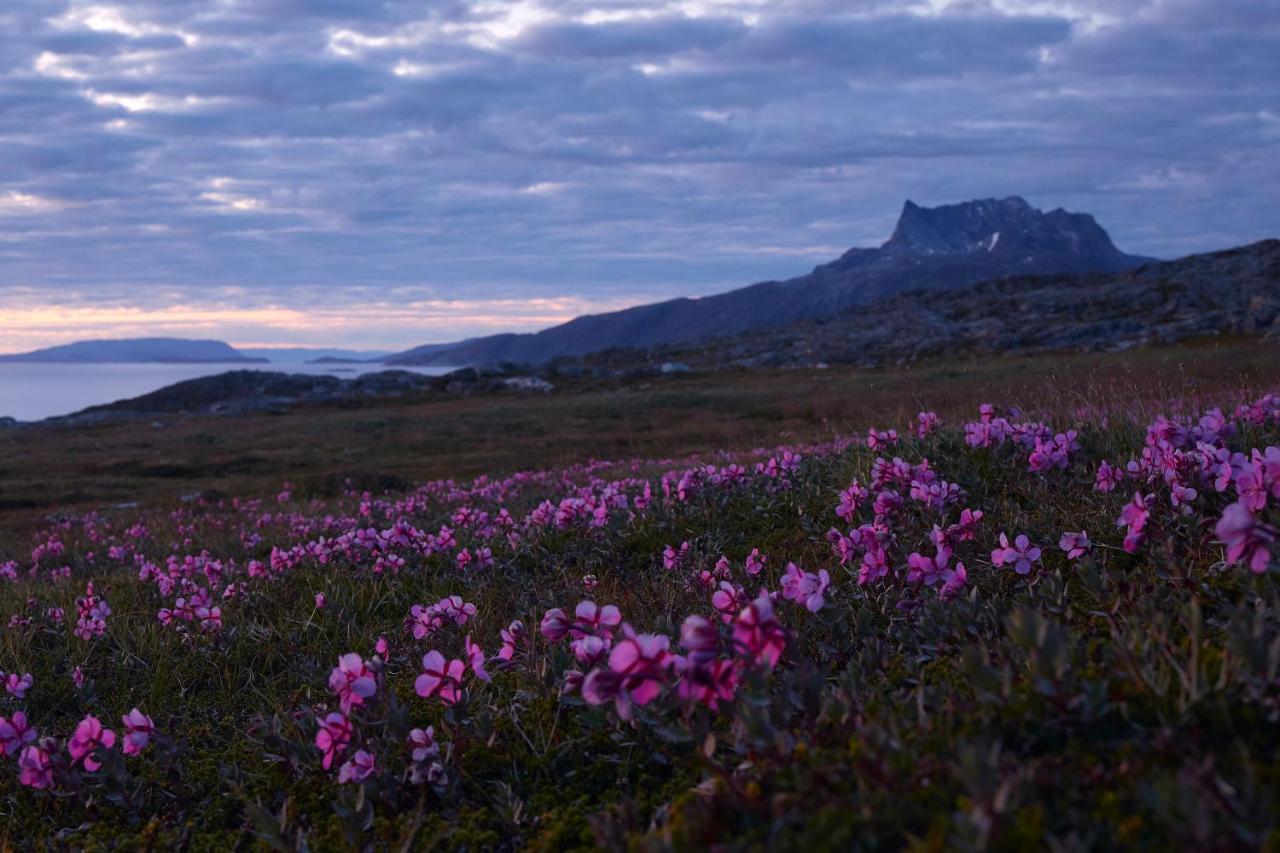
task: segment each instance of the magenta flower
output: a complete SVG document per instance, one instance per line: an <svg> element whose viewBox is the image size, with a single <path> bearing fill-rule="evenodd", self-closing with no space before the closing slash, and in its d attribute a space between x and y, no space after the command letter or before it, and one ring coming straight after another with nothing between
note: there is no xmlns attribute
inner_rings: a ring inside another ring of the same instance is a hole
<svg viewBox="0 0 1280 853"><path fill-rule="evenodd" d="M954 567L943 572L944 581L939 590L939 597L946 602L960 595L966 585L967 579L967 572L963 562L957 562Z"/></svg>
<svg viewBox="0 0 1280 853"><path fill-rule="evenodd" d="M639 635L624 625L624 637L611 651L608 662L608 669L597 669L588 674L582 683L582 696L589 704L598 705L613 701L618 715L624 719L631 719L631 705L645 705L654 699L668 682L674 661L669 651L669 639L663 635Z"/></svg>
<svg viewBox="0 0 1280 853"><path fill-rule="evenodd" d="M789 563L781 582L783 598L802 604L811 612L815 613L822 609L825 603L823 594L830 585L829 573L824 569L815 574L804 571L793 563Z"/></svg>
<svg viewBox="0 0 1280 853"><path fill-rule="evenodd" d="M1117 522L1117 527L1127 527L1127 533L1123 542L1123 547L1126 552L1135 553L1138 549L1144 537L1145 529L1149 516L1149 499L1145 497L1139 492L1135 492L1131 501L1122 510Z"/></svg>
<svg viewBox="0 0 1280 853"><path fill-rule="evenodd" d="M358 653L353 652L340 656L339 665L332 670L328 685L331 691L339 697L341 708L344 714L350 714L353 707L362 704L376 692L376 680L375 675Z"/></svg>
<svg viewBox="0 0 1280 853"><path fill-rule="evenodd" d="M482 647L472 641L469 633L464 640L464 650L469 666L476 677L485 682L492 681L485 668L486 655Z"/></svg>
<svg viewBox="0 0 1280 853"><path fill-rule="evenodd" d="M19 676L15 673L10 673L5 680L5 687L8 693L19 699L24 699L28 690L33 686L34 682L33 676L29 673Z"/></svg>
<svg viewBox="0 0 1280 853"><path fill-rule="evenodd" d="M1260 462L1253 462L1248 464L1236 475L1235 484L1239 501L1249 509L1255 512L1263 510L1266 506L1268 495L1268 489L1264 481L1263 469Z"/></svg>
<svg viewBox="0 0 1280 853"><path fill-rule="evenodd" d="M1096 476L1095 490L1102 492L1111 492L1123 481L1125 474L1124 468L1112 467L1104 460L1099 466Z"/></svg>
<svg viewBox="0 0 1280 853"><path fill-rule="evenodd" d="M568 618L561 608L553 608L546 611L540 625L540 632L549 642L556 643L563 639L569 632L570 628Z"/></svg>
<svg viewBox="0 0 1280 853"><path fill-rule="evenodd" d="M621 624L621 615L619 610L614 604L601 607L592 601L587 600L579 603L575 610L575 618L570 628L570 633L574 639L580 639L585 636L598 636L604 639L612 638L614 628Z"/></svg>
<svg viewBox="0 0 1280 853"><path fill-rule="evenodd" d="M37 731L29 725L25 713L17 710L9 720L0 715L0 746L6 756L12 756L25 746L37 739Z"/></svg>
<svg viewBox="0 0 1280 853"><path fill-rule="evenodd" d="M946 574L952 554L951 549L945 546L939 545L934 556L930 557L917 553L913 553L908 556L908 565L909 569L907 579L911 583L923 583L927 586L932 586L945 580Z"/></svg>
<svg viewBox="0 0 1280 853"><path fill-rule="evenodd" d="M745 569L748 574L752 576L758 575L766 566L768 558L760 553L759 549L753 548L745 562Z"/></svg>
<svg viewBox="0 0 1280 853"><path fill-rule="evenodd" d="M25 747L20 754L18 763L20 772L19 779L21 784L37 789L47 789L53 785L53 776L49 751L39 744L33 744Z"/></svg>
<svg viewBox="0 0 1280 853"><path fill-rule="evenodd" d="M528 639L526 630L523 623L519 620L514 620L507 628L500 631L502 646L497 656L500 660L507 661L511 660L515 655L519 645L527 643Z"/></svg>
<svg viewBox="0 0 1280 853"><path fill-rule="evenodd" d="M855 480L854 480L847 489L840 493L840 501L836 509L836 515L847 523L851 523L859 508L869 495L868 491Z"/></svg>
<svg viewBox="0 0 1280 853"><path fill-rule="evenodd" d="M570 642L570 647L578 663L584 667L590 667L604 660L611 649L611 641L593 636L587 636Z"/></svg>
<svg viewBox="0 0 1280 853"><path fill-rule="evenodd" d="M682 676L677 688L677 693L683 700L698 702L706 705L713 711L718 710L720 702L731 702L735 697L739 679L738 671L731 660L717 660L703 663L695 662L691 657L683 668Z"/></svg>
<svg viewBox="0 0 1280 853"><path fill-rule="evenodd" d="M338 781L342 783L361 783L367 780L375 774L376 770L375 758L374 754L361 748L352 757L340 767Z"/></svg>
<svg viewBox="0 0 1280 853"><path fill-rule="evenodd" d="M385 636L380 635L375 644L375 650L376 654L384 658L387 657L389 650L389 643Z"/></svg>
<svg viewBox="0 0 1280 853"><path fill-rule="evenodd" d="M736 614L746 603L746 594L743 588L729 581L721 581L711 597L711 603L720 615L721 620L726 623L731 622Z"/></svg>
<svg viewBox="0 0 1280 853"><path fill-rule="evenodd" d="M751 664L769 669L775 666L786 645L786 631L778 622L773 612L772 602L768 594L762 591L760 595L743 609L735 621L732 636L736 653Z"/></svg>
<svg viewBox="0 0 1280 853"><path fill-rule="evenodd" d="M623 676L623 689L629 693L631 701L643 706L657 696L666 681L670 666L669 639L665 635L637 634L625 628L625 636L611 651L608 662L610 670Z"/></svg>
<svg viewBox="0 0 1280 853"><path fill-rule="evenodd" d="M439 747L434 738L434 729L431 725L424 729L416 728L410 731L408 738L408 747L413 761L419 763L436 758L439 754Z"/></svg>
<svg viewBox="0 0 1280 853"><path fill-rule="evenodd" d="M1227 547L1227 562L1234 564L1244 563L1255 573L1265 573L1270 561L1270 547L1278 539L1276 529L1259 521L1246 504L1238 502L1227 507L1215 528L1216 535Z"/></svg>
<svg viewBox="0 0 1280 853"><path fill-rule="evenodd" d="M127 714L121 718L124 732L123 741L123 753L128 756L141 754L149 743L154 733L155 729L153 720L135 707Z"/></svg>
<svg viewBox="0 0 1280 853"><path fill-rule="evenodd" d="M317 592L315 595L315 607L317 610L324 609L327 604L327 598L324 592Z"/></svg>
<svg viewBox="0 0 1280 853"><path fill-rule="evenodd" d="M1067 554L1067 559L1074 560L1088 552L1092 545L1085 530L1080 532L1064 532L1060 539L1059 548Z"/></svg>
<svg viewBox="0 0 1280 853"><path fill-rule="evenodd" d="M94 772L101 766L101 762L92 756L98 748L107 750L114 746L117 737L112 730L105 729L96 717L88 714L77 726L71 739L67 744L73 764L82 762L86 771Z"/></svg>
<svg viewBox="0 0 1280 853"><path fill-rule="evenodd" d="M431 650L422 659L423 672L415 681L415 690L420 697L427 698L437 696L447 704L457 703L466 666L463 661L455 659L447 662L444 656L439 651Z"/></svg>
<svg viewBox="0 0 1280 853"><path fill-rule="evenodd" d="M1008 564L1013 566L1018 574L1024 575L1029 573L1034 563L1039 561L1041 557L1041 549L1030 544L1029 538L1024 534L1019 534L1011 546L1006 535L1003 531L999 536L1000 547L992 551L991 557L993 565L1000 566Z"/></svg>
<svg viewBox="0 0 1280 853"><path fill-rule="evenodd" d="M336 759L350 742L352 738L352 725L349 719L341 713L332 712L319 722L320 727L315 736L315 745L322 753L322 765L324 769L329 770Z"/></svg>
<svg viewBox="0 0 1280 853"><path fill-rule="evenodd" d="M704 617L697 615L689 615L682 624L680 634L680 645L687 650L689 661L704 663L712 659L717 655L720 644L719 634L714 624Z"/></svg>

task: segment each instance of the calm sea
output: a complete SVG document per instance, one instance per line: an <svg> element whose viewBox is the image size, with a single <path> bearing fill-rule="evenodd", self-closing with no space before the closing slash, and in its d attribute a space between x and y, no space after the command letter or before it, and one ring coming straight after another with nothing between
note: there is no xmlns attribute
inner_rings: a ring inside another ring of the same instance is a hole
<svg viewBox="0 0 1280 853"><path fill-rule="evenodd" d="M392 369L380 364L324 365L287 363L244 366L233 364L93 364L84 365L19 363L0 363L0 417L13 417L23 422L72 413L90 406L135 397L183 380L241 369L253 369L290 373L327 374L342 378L350 378L369 372ZM453 368L424 367L420 368L401 368L428 375L444 374Z"/></svg>

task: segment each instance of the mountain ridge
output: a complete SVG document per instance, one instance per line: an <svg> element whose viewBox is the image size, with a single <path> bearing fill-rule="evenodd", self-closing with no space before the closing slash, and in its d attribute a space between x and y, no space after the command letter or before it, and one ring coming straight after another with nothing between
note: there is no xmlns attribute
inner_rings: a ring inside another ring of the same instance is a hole
<svg viewBox="0 0 1280 853"><path fill-rule="evenodd" d="M1132 269L1155 259L1121 253L1092 215L1056 209L1045 214L1017 195L1002 199L991 198L927 208L906 200L892 236L878 248L852 248L835 260L815 267L810 273L785 280L771 280L696 299L684 297L601 314L585 315L537 333L497 335L415 348L388 358L385 363L402 366L434 364L459 366L499 362L540 364L562 356L579 356L613 347L686 344L708 336L728 336L833 314L893 293L925 287L946 289L1016 274L1115 272Z"/></svg>

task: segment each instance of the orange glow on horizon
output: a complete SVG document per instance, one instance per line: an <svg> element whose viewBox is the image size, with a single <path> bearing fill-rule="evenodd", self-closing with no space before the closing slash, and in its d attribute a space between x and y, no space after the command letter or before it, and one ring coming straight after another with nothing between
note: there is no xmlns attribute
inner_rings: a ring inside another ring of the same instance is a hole
<svg viewBox="0 0 1280 853"><path fill-rule="evenodd" d="M614 310L634 304L639 300L594 301L576 298L465 300L410 300L399 303L386 302L303 309L276 305L257 308L236 308L175 305L152 308L122 305L91 306L85 305L62 306L0 303L0 353L16 353L90 339L160 336L218 338L238 346L269 347L321 346L360 349L402 349L428 343L456 341L468 337L505 332L531 332L561 323L583 314Z"/></svg>

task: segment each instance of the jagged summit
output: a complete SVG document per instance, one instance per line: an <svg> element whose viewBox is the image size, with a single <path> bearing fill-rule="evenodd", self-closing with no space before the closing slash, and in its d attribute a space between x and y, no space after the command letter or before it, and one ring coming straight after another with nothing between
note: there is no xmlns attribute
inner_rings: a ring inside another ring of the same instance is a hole
<svg viewBox="0 0 1280 853"><path fill-rule="evenodd" d="M881 247L884 251L914 255L953 255L995 253L1010 257L1029 257L1042 261L1048 258L1075 258L1086 260L1103 270L1131 265L1131 258L1117 250L1104 229L1089 214L1071 213L1059 208L1046 213L1032 206L1022 197L1012 196L1001 199L991 198L929 208L922 207L909 200L905 203L892 237Z"/></svg>

